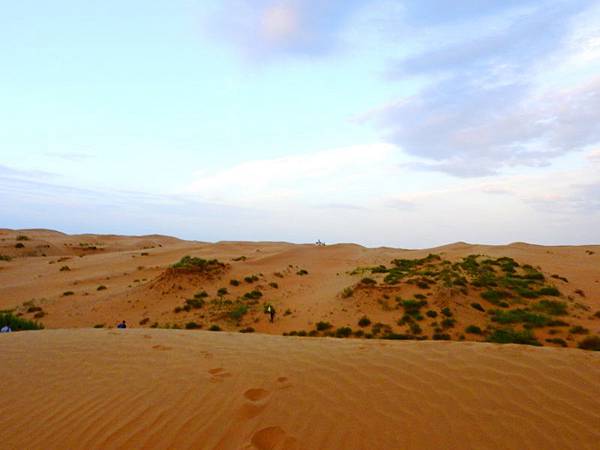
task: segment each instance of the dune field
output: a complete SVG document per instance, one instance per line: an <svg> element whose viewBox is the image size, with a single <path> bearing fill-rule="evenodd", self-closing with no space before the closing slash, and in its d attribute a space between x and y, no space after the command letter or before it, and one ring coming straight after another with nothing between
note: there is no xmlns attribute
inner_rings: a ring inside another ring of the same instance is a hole
<svg viewBox="0 0 600 450"><path fill-rule="evenodd" d="M519 243L503 246L456 244L425 250L366 248L352 244L326 245L248 242L201 243L160 236L67 235L49 230L0 230L0 316L44 330L0 334L2 419L0 426L2 449L73 448L366 449L537 449L596 448L600 439L600 355L597 351L600 332L600 246L548 247ZM273 323L264 311L269 304L277 310ZM129 324L126 331L114 328L123 319Z"/></svg>

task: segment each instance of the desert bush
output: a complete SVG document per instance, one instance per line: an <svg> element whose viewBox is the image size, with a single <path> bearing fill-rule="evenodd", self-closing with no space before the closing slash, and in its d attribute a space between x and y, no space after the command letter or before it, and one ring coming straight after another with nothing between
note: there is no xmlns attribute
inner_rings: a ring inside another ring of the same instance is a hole
<svg viewBox="0 0 600 450"><path fill-rule="evenodd" d="M256 300L260 299L263 295L261 291L255 289L255 290L248 292L244 294L243 298L247 300Z"/></svg>
<svg viewBox="0 0 600 450"><path fill-rule="evenodd" d="M471 307L482 312L485 312L485 310L481 304L476 302L472 303L471 302Z"/></svg>
<svg viewBox="0 0 600 450"><path fill-rule="evenodd" d="M438 314L436 311L432 310L428 310L426 313L427 316L431 318L435 318L439 315Z"/></svg>
<svg viewBox="0 0 600 450"><path fill-rule="evenodd" d="M189 306L191 310L192 309L199 309L203 307L204 306L204 302L202 299L198 298L194 298L192 299L186 299L185 302L185 306Z"/></svg>
<svg viewBox="0 0 600 450"><path fill-rule="evenodd" d="M409 326L410 330L413 335L418 335L422 333L422 328L415 322L413 322L409 324Z"/></svg>
<svg viewBox="0 0 600 450"><path fill-rule="evenodd" d="M70 271L71 270L69 266L65 265L66 266L62 266L60 269L61 272L68 271Z"/></svg>
<svg viewBox="0 0 600 450"><path fill-rule="evenodd" d="M488 289L480 294L482 298L488 301L493 304L497 304L502 301L512 296L509 292L496 290L492 289Z"/></svg>
<svg viewBox="0 0 600 450"><path fill-rule="evenodd" d="M599 310L597 311L593 314L593 317L596 318L600 319L600 310Z"/></svg>
<svg viewBox="0 0 600 450"><path fill-rule="evenodd" d="M503 324L520 323L524 323L536 327L542 327L547 326L550 320L547 316L540 314L536 314L524 309L515 309L513 310L504 311L498 310L494 310L490 311L492 321Z"/></svg>
<svg viewBox="0 0 600 450"><path fill-rule="evenodd" d="M579 325L575 326L574 326L569 329L569 332L573 334L587 334L589 333L589 329Z"/></svg>
<svg viewBox="0 0 600 450"><path fill-rule="evenodd" d="M240 281L235 279L231 279L230 281L230 285L235 286L236 286L236 287L240 285Z"/></svg>
<svg viewBox="0 0 600 450"><path fill-rule="evenodd" d="M284 315L285 316L287 316L292 314L292 310L288 308L288 309L285 310Z"/></svg>
<svg viewBox="0 0 600 450"><path fill-rule="evenodd" d="M453 314L449 307L444 307L441 311L444 316L448 317L452 317L453 315Z"/></svg>
<svg viewBox="0 0 600 450"><path fill-rule="evenodd" d="M578 348L586 350L600 351L600 336L589 336L584 339L578 344Z"/></svg>
<svg viewBox="0 0 600 450"><path fill-rule="evenodd" d="M551 300L542 300L533 305L533 309L537 311L543 312L550 315L567 315L567 303L563 302Z"/></svg>
<svg viewBox="0 0 600 450"><path fill-rule="evenodd" d="M206 291L202 290L204 291L200 291L195 294L194 293L194 298L197 299L203 299L209 297L209 295Z"/></svg>
<svg viewBox="0 0 600 450"><path fill-rule="evenodd" d="M553 278L558 279L563 281L567 283L568 283L568 279L564 277L558 275L558 274L554 274L550 276Z"/></svg>
<svg viewBox="0 0 600 450"><path fill-rule="evenodd" d="M280 272L274 272L273 276L274 275L276 277L280 278L284 278L284 275Z"/></svg>
<svg viewBox="0 0 600 450"><path fill-rule="evenodd" d="M252 275L244 277L244 281L249 284L253 283L259 280L259 277L255 275Z"/></svg>
<svg viewBox="0 0 600 450"><path fill-rule="evenodd" d="M419 287L421 289L429 289L430 286L429 285L427 282L421 280L417 282L417 287Z"/></svg>
<svg viewBox="0 0 600 450"><path fill-rule="evenodd" d="M18 235L16 238L17 241L28 241L30 240L29 237L28 237L24 235Z"/></svg>
<svg viewBox="0 0 600 450"><path fill-rule="evenodd" d="M15 316L11 313L2 313L0 316L0 328L7 325L14 331L35 330L39 330L45 328L37 322L25 319Z"/></svg>
<svg viewBox="0 0 600 450"><path fill-rule="evenodd" d="M435 340L449 340L451 339L449 334L436 332L436 333L433 334L432 339Z"/></svg>
<svg viewBox="0 0 600 450"><path fill-rule="evenodd" d="M201 328L201 325L195 322L189 322L185 324L185 329L191 330L192 329L197 329Z"/></svg>
<svg viewBox="0 0 600 450"><path fill-rule="evenodd" d="M474 334L481 335L482 333L482 331L480 327L474 325L470 325L465 328L465 332L470 334Z"/></svg>
<svg viewBox="0 0 600 450"><path fill-rule="evenodd" d="M353 296L354 291L352 287L348 287L344 288L341 294L341 297L345 299Z"/></svg>
<svg viewBox="0 0 600 450"><path fill-rule="evenodd" d="M231 311L229 313L229 317L234 320L239 321L248 311L248 307L245 305L239 305Z"/></svg>
<svg viewBox="0 0 600 450"><path fill-rule="evenodd" d="M26 309L27 313L33 313L37 312L42 311L42 308L38 306L31 306Z"/></svg>
<svg viewBox="0 0 600 450"><path fill-rule="evenodd" d="M324 331L332 328L333 326L332 324L328 322L321 321L316 323L316 328L319 331Z"/></svg>
<svg viewBox="0 0 600 450"><path fill-rule="evenodd" d="M101 285L97 287L97 291L102 291L107 289L107 287L103 285Z"/></svg>
<svg viewBox="0 0 600 450"><path fill-rule="evenodd" d="M252 327L245 327L247 328L240 329L239 332L242 333L251 333L255 332L255 329Z"/></svg>
<svg viewBox="0 0 600 450"><path fill-rule="evenodd" d="M219 325L213 324L215 325L211 325L208 330L211 331L222 331L221 327Z"/></svg>
<svg viewBox="0 0 600 450"><path fill-rule="evenodd" d="M296 274L300 276L303 276L308 275L308 271L304 269L302 269L296 272Z"/></svg>
<svg viewBox="0 0 600 450"><path fill-rule="evenodd" d="M43 317L47 314L43 311L41 310L37 312L36 312L33 317L36 319L44 318Z"/></svg>
<svg viewBox="0 0 600 450"><path fill-rule="evenodd" d="M93 326L95 327L94 328L98 329L106 327L105 326L105 324L97 324Z"/></svg>
<svg viewBox="0 0 600 450"><path fill-rule="evenodd" d="M223 287L218 289L217 294L220 297L224 297L222 296L228 295L228 291L227 288Z"/></svg>
<svg viewBox="0 0 600 450"><path fill-rule="evenodd" d="M352 329L349 327L340 327L342 328L338 328L335 332L335 337L341 338L345 338L350 336L352 333Z"/></svg>
<svg viewBox="0 0 600 450"><path fill-rule="evenodd" d="M487 342L503 344L507 344L511 343L529 345L539 346L541 345L530 330L517 331L509 328L504 329L498 329L492 332L487 338Z"/></svg>
<svg viewBox="0 0 600 450"><path fill-rule="evenodd" d="M17 249L21 249L25 247L26 246L22 243L20 242L16 244L15 247Z"/></svg>
<svg viewBox="0 0 600 450"><path fill-rule="evenodd" d="M415 316L419 314L422 307L427 305L427 300L404 300L401 304L406 314L411 316Z"/></svg>
<svg viewBox="0 0 600 450"><path fill-rule="evenodd" d="M560 296L560 292L557 288L553 287L546 286L538 290L538 294L542 296Z"/></svg>
<svg viewBox="0 0 600 450"><path fill-rule="evenodd" d="M269 285L272 288L277 289L279 288L278 283L274 282L270 282Z"/></svg>
<svg viewBox="0 0 600 450"><path fill-rule="evenodd" d="M66 291L61 295L66 296L70 296L74 295L74 292L72 291Z"/></svg>
<svg viewBox="0 0 600 450"><path fill-rule="evenodd" d="M231 259L235 262L246 261L247 257L245 256L241 256Z"/></svg>
<svg viewBox="0 0 600 450"><path fill-rule="evenodd" d="M176 263L171 266L172 268L177 269L209 269L221 265L217 259L208 260L201 258L188 256L184 256Z"/></svg>
<svg viewBox="0 0 600 450"><path fill-rule="evenodd" d="M396 333L388 333L384 335L380 338L387 340L414 340L416 337L410 334Z"/></svg>
<svg viewBox="0 0 600 450"><path fill-rule="evenodd" d="M556 344L561 346L562 347L567 347L567 343L564 339L558 338L549 338L545 339L546 342Z"/></svg>
<svg viewBox="0 0 600 450"><path fill-rule="evenodd" d="M456 320L452 318L445 318L441 323L442 327L445 328L445 329L454 327Z"/></svg>
<svg viewBox="0 0 600 450"><path fill-rule="evenodd" d="M373 323L371 330L373 335L384 334L388 334L392 333L392 330L390 326L386 324L380 323L375 323L374 325Z"/></svg>
<svg viewBox="0 0 600 450"><path fill-rule="evenodd" d="M547 326L560 327L564 327L569 326L569 323L566 322L562 320L556 319L552 319L554 320L550 320L547 324Z"/></svg>
<svg viewBox="0 0 600 450"><path fill-rule="evenodd" d="M11 257L7 255L0 255L0 261L3 261L8 262L12 260L12 257Z"/></svg>
<svg viewBox="0 0 600 450"><path fill-rule="evenodd" d="M365 327L370 325L371 324L371 320L366 316L363 316L363 317L359 319L358 324L361 327Z"/></svg>

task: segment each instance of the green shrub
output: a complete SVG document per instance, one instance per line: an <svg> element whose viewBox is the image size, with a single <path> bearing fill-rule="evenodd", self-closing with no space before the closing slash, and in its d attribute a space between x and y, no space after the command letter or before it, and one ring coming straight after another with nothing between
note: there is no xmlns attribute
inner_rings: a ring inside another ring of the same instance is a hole
<svg viewBox="0 0 600 450"><path fill-rule="evenodd" d="M439 315L438 314L437 312L433 310L430 310L426 312L426 315L431 318L435 318Z"/></svg>
<svg viewBox="0 0 600 450"><path fill-rule="evenodd" d="M542 300L533 305L533 309L537 311L543 312L550 315L565 315L568 313L567 308L567 303L563 302L551 300Z"/></svg>
<svg viewBox="0 0 600 450"><path fill-rule="evenodd" d="M470 325L465 328L465 332L470 334L474 334L481 335L482 333L482 331L480 327L474 325Z"/></svg>
<svg viewBox="0 0 600 450"><path fill-rule="evenodd" d="M239 321L248 311L248 307L245 305L240 305L236 307L236 308L229 312L229 317L234 320Z"/></svg>
<svg viewBox="0 0 600 450"><path fill-rule="evenodd" d="M550 320L546 315L536 314L524 309L515 309L506 311L497 310L489 311L492 316L492 321L503 324L520 323L524 323L536 327L542 327L547 326Z"/></svg>
<svg viewBox="0 0 600 450"><path fill-rule="evenodd" d="M557 288L553 287L549 287L547 286L538 290L538 294L544 296L560 296L560 292Z"/></svg>
<svg viewBox="0 0 600 450"><path fill-rule="evenodd" d="M196 292L198 293L194 294L194 298L199 299L203 299L209 297L209 295L206 291L202 290L204 291Z"/></svg>
<svg viewBox="0 0 600 450"><path fill-rule="evenodd" d="M569 329L569 332L573 334L587 334L589 333L589 329L579 325L575 326L574 326Z"/></svg>
<svg viewBox="0 0 600 450"><path fill-rule="evenodd" d="M441 311L444 316L448 317L452 317L453 315L453 314L449 307L444 307Z"/></svg>
<svg viewBox="0 0 600 450"><path fill-rule="evenodd" d="M316 324L316 329L319 331L324 331L332 328L333 326L332 324L328 322L321 321Z"/></svg>
<svg viewBox="0 0 600 450"><path fill-rule="evenodd" d="M480 294L482 298L488 301L493 304L497 304L505 299L510 298L511 294L509 292L489 289Z"/></svg>
<svg viewBox="0 0 600 450"><path fill-rule="evenodd" d="M43 325L37 322L21 318L14 315L10 313L2 313L0 316L0 328L8 325L13 331L36 330L44 329Z"/></svg>
<svg viewBox="0 0 600 450"><path fill-rule="evenodd" d="M213 324L215 325L211 325L211 327L207 330L212 331L222 331L222 330L219 325Z"/></svg>
<svg viewBox="0 0 600 450"><path fill-rule="evenodd" d="M409 324L410 330L413 335L418 335L422 333L422 328L415 322L413 322Z"/></svg>
<svg viewBox="0 0 600 450"><path fill-rule="evenodd" d="M451 328L455 326L456 320L451 318L445 318L441 323L442 327L446 329L447 328Z"/></svg>
<svg viewBox="0 0 600 450"><path fill-rule="evenodd" d="M245 282L250 284L255 282L259 280L259 277L255 275L252 275L244 277L244 280Z"/></svg>
<svg viewBox="0 0 600 450"><path fill-rule="evenodd" d="M11 257L7 255L0 255L0 261L4 261L8 262L12 260L12 257Z"/></svg>
<svg viewBox="0 0 600 450"><path fill-rule="evenodd" d="M189 299L185 300L185 305L190 307L191 308L195 309L199 309L203 307L204 306L204 302L202 299L198 298L192 298L194 299Z"/></svg>
<svg viewBox="0 0 600 450"><path fill-rule="evenodd" d="M564 340L560 338L548 338L544 340L546 341L546 342L560 345L562 347L567 347L567 342Z"/></svg>
<svg viewBox="0 0 600 450"><path fill-rule="evenodd" d="M255 329L251 327L245 327L247 328L240 329L239 332L242 333L251 333L255 332Z"/></svg>
<svg viewBox="0 0 600 450"><path fill-rule="evenodd" d="M30 240L29 237L28 237L24 235L18 235L16 238L17 241L28 241Z"/></svg>
<svg viewBox="0 0 600 450"><path fill-rule="evenodd" d="M589 336L584 339L578 344L578 348L586 350L600 351L600 336Z"/></svg>
<svg viewBox="0 0 600 450"><path fill-rule="evenodd" d="M244 294L243 298L249 300L255 300L260 299L263 295L261 291L255 289L255 290L248 292Z"/></svg>
<svg viewBox="0 0 600 450"><path fill-rule="evenodd" d="M364 285L373 285L377 284L376 280L375 280L371 278L366 277L362 279L361 279L360 283Z"/></svg>
<svg viewBox="0 0 600 450"><path fill-rule="evenodd" d="M296 274L300 276L303 276L308 275L308 271L304 269L302 269L296 272Z"/></svg>
<svg viewBox="0 0 600 450"><path fill-rule="evenodd" d="M471 307L482 312L485 312L485 310L482 306L482 305L476 302L472 303L471 302Z"/></svg>
<svg viewBox="0 0 600 450"><path fill-rule="evenodd" d="M342 328L338 328L335 332L335 336L339 338L344 338L349 337L352 333L352 329L349 327L340 327Z"/></svg>
<svg viewBox="0 0 600 450"><path fill-rule="evenodd" d="M279 288L278 283L274 282L270 282L269 285L272 288L277 289Z"/></svg>
<svg viewBox="0 0 600 450"><path fill-rule="evenodd" d="M201 328L201 325L196 323L197 322L188 322L187 324L186 322L185 328L189 330L193 329L197 329Z"/></svg>
<svg viewBox="0 0 600 450"><path fill-rule="evenodd" d="M432 337L434 341L435 340L449 340L451 339L449 334L435 332Z"/></svg>
<svg viewBox="0 0 600 450"><path fill-rule="evenodd" d="M106 286L102 285L101 285L97 287L97 291L99 291L106 290L107 288Z"/></svg>
<svg viewBox="0 0 600 450"><path fill-rule="evenodd" d="M541 345L530 330L516 331L512 329L508 328L506 329L497 329L486 338L487 342L503 344L507 344L511 343L529 345L539 346Z"/></svg>
<svg viewBox="0 0 600 450"><path fill-rule="evenodd" d="M412 316L419 314L421 308L427 305L427 301L423 300L404 300L401 304L404 309L405 313Z"/></svg>
<svg viewBox="0 0 600 450"><path fill-rule="evenodd" d="M234 286L238 286L240 285L240 281L235 279L231 279L230 281L230 285Z"/></svg>
<svg viewBox="0 0 600 450"><path fill-rule="evenodd" d="M224 297L222 296L228 295L228 291L227 288L223 287L218 289L217 294L220 297Z"/></svg>
<svg viewBox="0 0 600 450"><path fill-rule="evenodd" d="M171 266L174 269L185 269L206 270L218 267L223 265L217 260L215 259L210 260L206 260L202 258L188 256L184 256L176 263Z"/></svg>
<svg viewBox="0 0 600 450"><path fill-rule="evenodd" d="M366 316L364 316L358 321L358 325L361 327L365 327L370 325L371 324L371 320Z"/></svg>

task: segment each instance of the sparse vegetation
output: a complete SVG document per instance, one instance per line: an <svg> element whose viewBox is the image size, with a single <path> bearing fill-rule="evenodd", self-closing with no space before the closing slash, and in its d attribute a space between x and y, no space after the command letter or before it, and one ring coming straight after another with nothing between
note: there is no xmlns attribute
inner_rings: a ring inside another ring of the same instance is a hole
<svg viewBox="0 0 600 450"><path fill-rule="evenodd" d="M20 242L16 244L15 247L16 249L20 249L25 248L25 245L22 243Z"/></svg>
<svg viewBox="0 0 600 450"><path fill-rule="evenodd" d="M224 297L222 296L228 295L229 292L228 292L227 288L223 287L218 289L217 294L220 297Z"/></svg>
<svg viewBox="0 0 600 450"><path fill-rule="evenodd" d="M230 285L236 287L240 285L240 281L235 279L231 279L230 281Z"/></svg>
<svg viewBox="0 0 600 450"><path fill-rule="evenodd" d="M256 300L260 299L263 295L261 291L255 289L255 290L248 292L244 294L243 298L247 300Z"/></svg>
<svg viewBox="0 0 600 450"><path fill-rule="evenodd" d="M18 235L16 238L17 241L28 241L31 239L28 236L24 235Z"/></svg>
<svg viewBox="0 0 600 450"><path fill-rule="evenodd" d="M550 320L547 316L533 313L525 309L515 309L506 311L498 310L494 310L490 311L492 321L503 324L522 323L527 324L533 327L542 327L547 326Z"/></svg>
<svg viewBox="0 0 600 450"><path fill-rule="evenodd" d="M481 304L476 302L472 303L471 302L471 307L479 311L484 312L485 312L485 310Z"/></svg>
<svg viewBox="0 0 600 450"><path fill-rule="evenodd" d="M270 282L269 285L271 288L278 289L279 287L278 283L274 282Z"/></svg>
<svg viewBox="0 0 600 450"><path fill-rule="evenodd" d="M335 337L341 338L345 338L350 336L352 333L352 329L349 327L340 327L342 328L338 328L335 332Z"/></svg>
<svg viewBox="0 0 600 450"><path fill-rule="evenodd" d="M492 332L487 338L487 342L503 344L509 344L511 343L538 346L542 346L530 330L517 331L510 328L505 328L503 329L498 329Z"/></svg>
<svg viewBox="0 0 600 450"><path fill-rule="evenodd" d="M213 270L224 267L224 264L215 259L208 260L198 257L184 256L176 263L171 266L174 269L192 270L199 271L208 271Z"/></svg>
<svg viewBox="0 0 600 450"><path fill-rule="evenodd" d="M580 325L578 325L571 327L569 330L570 333L575 334L589 334L589 329L586 328Z"/></svg>
<svg viewBox="0 0 600 450"><path fill-rule="evenodd" d="M199 324L195 322L188 322L187 324L186 322L185 329L191 330L194 329L198 329L202 327L201 324Z"/></svg>
<svg viewBox="0 0 600 450"><path fill-rule="evenodd" d="M363 317L359 319L358 324L361 327L366 327L370 325L371 324L371 320L366 316L363 316Z"/></svg>
<svg viewBox="0 0 600 450"><path fill-rule="evenodd" d="M589 336L584 339L578 344L578 348L586 350L599 351L600 351L600 336Z"/></svg>
<svg viewBox="0 0 600 450"><path fill-rule="evenodd" d="M361 284L365 286L372 286L377 284L376 280L373 279L368 277L366 277L361 279L360 284Z"/></svg>
<svg viewBox="0 0 600 450"><path fill-rule="evenodd" d="M255 332L255 329L252 327L246 327L244 328L239 330L240 333L251 333Z"/></svg>
<svg viewBox="0 0 600 450"><path fill-rule="evenodd" d="M309 272L307 270L303 269L300 270L295 273L300 276L303 276L308 275Z"/></svg>
<svg viewBox="0 0 600 450"><path fill-rule="evenodd" d="M13 258L7 255L0 255L0 261L10 262L12 259Z"/></svg>
<svg viewBox="0 0 600 450"><path fill-rule="evenodd" d="M342 292L340 295L344 299L352 297L354 293L354 291L352 287L346 287Z"/></svg>
<svg viewBox="0 0 600 450"><path fill-rule="evenodd" d="M482 333L482 331L480 327L474 325L470 325L465 328L465 332L471 334L481 335Z"/></svg>
<svg viewBox="0 0 600 450"><path fill-rule="evenodd" d="M0 328L7 325L14 331L37 330L44 329L43 325L42 325L37 322L21 318L16 316L11 313L0 313Z"/></svg>
<svg viewBox="0 0 600 450"><path fill-rule="evenodd" d="M208 330L211 331L218 331L216 332L222 331L222 330L219 325L213 324L215 325L211 325Z"/></svg>
<svg viewBox="0 0 600 450"><path fill-rule="evenodd" d="M330 329L334 327L333 326L332 324L328 322L320 321L319 323L318 321L315 327L317 331L325 331Z"/></svg>
<svg viewBox="0 0 600 450"><path fill-rule="evenodd" d="M249 284L251 284L259 280L259 277L255 275L251 275L244 277L244 281Z"/></svg>
<svg viewBox="0 0 600 450"><path fill-rule="evenodd" d="M444 316L448 317L452 317L453 315L453 314L449 307L444 307L441 311Z"/></svg>
<svg viewBox="0 0 600 450"><path fill-rule="evenodd" d="M428 310L426 313L427 316L431 318L435 318L439 315L438 314L436 311L432 310Z"/></svg>
<svg viewBox="0 0 600 450"><path fill-rule="evenodd" d="M533 309L537 311L545 313L550 315L554 315L558 316L567 314L567 304L563 302L551 300L542 300L537 303L533 305Z"/></svg>
<svg viewBox="0 0 600 450"><path fill-rule="evenodd" d="M107 287L103 285L101 285L97 287L97 291L102 291L107 289Z"/></svg>
<svg viewBox="0 0 600 450"><path fill-rule="evenodd" d="M546 341L546 342L559 345L562 347L567 347L567 343L564 339L558 338L548 338L544 340Z"/></svg>
<svg viewBox="0 0 600 450"><path fill-rule="evenodd" d="M67 296L71 296L75 294L73 291L64 291L62 295L66 297Z"/></svg>
<svg viewBox="0 0 600 450"><path fill-rule="evenodd" d="M248 306L246 305L241 304L236 307L231 311L229 313L229 317L234 320L237 321L241 320L248 312Z"/></svg>
<svg viewBox="0 0 600 450"><path fill-rule="evenodd" d="M150 320L149 318L145 318L139 321L139 325L143 325L141 326L148 324Z"/></svg>

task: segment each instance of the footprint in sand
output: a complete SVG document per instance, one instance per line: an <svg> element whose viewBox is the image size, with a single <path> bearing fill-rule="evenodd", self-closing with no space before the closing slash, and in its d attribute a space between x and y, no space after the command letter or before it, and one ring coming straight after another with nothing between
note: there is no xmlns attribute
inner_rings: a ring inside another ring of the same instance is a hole
<svg viewBox="0 0 600 450"><path fill-rule="evenodd" d="M269 450L277 448L296 448L297 440L290 436L288 436L282 428L277 426L273 426L264 428L254 433L251 439L252 446L258 450Z"/></svg>
<svg viewBox="0 0 600 450"><path fill-rule="evenodd" d="M208 369L208 373L212 375L210 381L214 383L221 382L226 378L228 378L232 376L233 375L227 372L222 368L214 368L209 370Z"/></svg>
<svg viewBox="0 0 600 450"><path fill-rule="evenodd" d="M259 401L265 398L269 395L269 392L263 389L259 388L252 388L254 389L249 389L244 393L244 397L249 400L255 402Z"/></svg>
<svg viewBox="0 0 600 450"><path fill-rule="evenodd" d="M152 348L156 350L164 351L171 350L172 348L167 346L159 345L154 345Z"/></svg>

